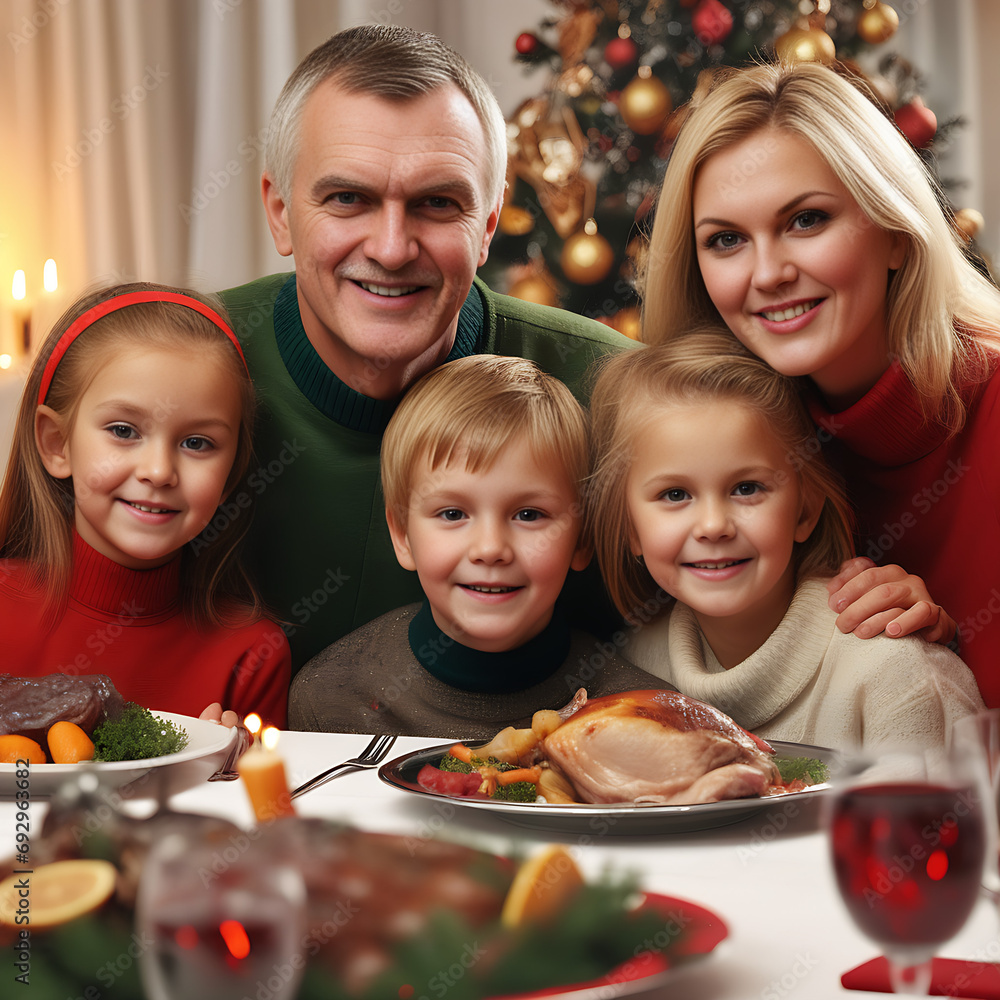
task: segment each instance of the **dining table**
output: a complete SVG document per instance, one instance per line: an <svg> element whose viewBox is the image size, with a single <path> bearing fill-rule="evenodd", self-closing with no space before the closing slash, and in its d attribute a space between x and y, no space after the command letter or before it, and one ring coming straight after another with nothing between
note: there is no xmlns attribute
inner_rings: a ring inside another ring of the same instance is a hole
<svg viewBox="0 0 1000 1000"><path fill-rule="evenodd" d="M874 997L885 994L843 988L841 974L877 956L880 950L855 927L837 891L823 821L823 794L774 796L727 824L701 829L666 822L636 829L595 819L577 826L554 828L531 822L529 805L524 807L525 818L468 806L456 800L414 793L385 782L375 768L343 774L294 799L297 815L341 821L362 830L450 840L492 852L530 856L553 843L564 843L586 879L598 880L605 874L633 875L644 891L693 902L715 913L725 925L726 936L710 953L676 967L661 984L636 995L689 1000L820 1000L835 997ZM256 820L243 780L207 782L204 761L200 767L179 763L163 782L139 781L121 790L120 809L141 818L155 810L154 789L175 810L225 818L250 831ZM358 754L369 741L369 735L283 731L275 749L284 764L290 789L328 767ZM996 902L984 892L961 932L941 949L940 955L976 963L1000 963L1000 926ZM14 845L16 805L10 798L0 802L0 844ZM388 760L448 741L443 738L399 737ZM39 830L48 804L40 797L31 803L31 823ZM17 996L7 983L0 985L0 996Z"/></svg>

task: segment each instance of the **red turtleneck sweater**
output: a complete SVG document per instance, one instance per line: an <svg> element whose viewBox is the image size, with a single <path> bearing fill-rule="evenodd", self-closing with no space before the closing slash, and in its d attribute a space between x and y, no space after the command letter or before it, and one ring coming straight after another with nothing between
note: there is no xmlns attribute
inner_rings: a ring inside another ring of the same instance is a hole
<svg viewBox="0 0 1000 1000"><path fill-rule="evenodd" d="M987 706L1000 707L1000 399L1000 376L969 387L962 393L968 408L967 422L960 433L950 439L942 426L924 422L917 394L900 367L894 364L858 403L835 414L814 399L809 402L813 419L832 436L830 456L843 473L859 517L858 555L867 555L879 563L896 563L925 579L931 595L958 621L959 652L974 673Z"/></svg>
<svg viewBox="0 0 1000 1000"><path fill-rule="evenodd" d="M270 621L261 620L245 626L196 629L186 622L178 604L180 559L153 570L136 571L121 566L95 551L74 533L74 560L69 599L64 613L51 627L46 619L41 594L31 585L25 565L15 560L0 560L0 672L24 677L55 673L108 675L124 698L148 708L196 717L213 700L243 715L255 711L274 726L285 727L291 656L283 631Z"/></svg>

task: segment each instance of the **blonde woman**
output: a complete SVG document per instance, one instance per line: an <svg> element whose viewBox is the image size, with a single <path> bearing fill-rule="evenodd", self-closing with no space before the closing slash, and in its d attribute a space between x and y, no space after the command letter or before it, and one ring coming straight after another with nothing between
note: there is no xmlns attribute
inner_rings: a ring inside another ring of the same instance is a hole
<svg viewBox="0 0 1000 1000"><path fill-rule="evenodd" d="M1000 596L994 566L1000 553L1000 469L994 458L1000 411L996 373L1000 330L1000 293L968 260L925 166L860 82L819 64L759 65L723 76L686 120L670 158L653 228L644 295L643 340L664 343L697 323L723 321L742 343L782 374L798 377L828 453L843 473L858 514L857 559L830 583L832 608L841 612L840 625L862 635L902 635L924 625L927 638L956 638L989 705L1000 705ZM926 597L919 579L900 576L898 568L897 563L923 578L930 594L945 602L954 622Z"/></svg>

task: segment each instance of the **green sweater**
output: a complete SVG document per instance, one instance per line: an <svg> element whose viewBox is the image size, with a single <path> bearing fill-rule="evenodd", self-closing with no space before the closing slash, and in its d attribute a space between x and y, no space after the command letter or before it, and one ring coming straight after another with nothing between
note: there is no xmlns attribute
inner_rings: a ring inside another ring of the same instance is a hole
<svg viewBox="0 0 1000 1000"><path fill-rule="evenodd" d="M383 613L423 598L416 574L402 569L395 559L385 521L379 474L379 451L383 432L397 402L371 399L346 386L325 366L306 336L299 316L294 273L269 276L222 293L257 388L260 405L252 471L222 507L227 518L254 517L246 545L246 561L273 616L283 623L291 645L293 672L323 648ZM448 360L479 353L526 357L565 382L581 401L586 401L585 373L594 359L634 343L593 320L496 294L477 279L460 313L455 343ZM612 629L615 619L594 568L582 574L572 572L562 597L571 620L599 633Z"/></svg>
<svg viewBox="0 0 1000 1000"><path fill-rule="evenodd" d="M619 655L618 646L570 628L564 619L557 615L543 632L519 648L505 652L480 652L461 645L438 630L426 604L398 608L363 626L323 651L300 670L292 683L289 700L289 725L291 729L407 735L460 739L490 739L504 727L529 728L535 710L563 708L582 687L591 698L638 689L668 689L672 686L636 667Z"/></svg>

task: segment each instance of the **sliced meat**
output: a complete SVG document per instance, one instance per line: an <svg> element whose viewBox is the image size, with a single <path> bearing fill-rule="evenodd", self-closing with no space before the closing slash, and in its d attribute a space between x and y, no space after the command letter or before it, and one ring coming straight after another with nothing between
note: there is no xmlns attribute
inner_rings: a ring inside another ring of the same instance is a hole
<svg viewBox="0 0 1000 1000"><path fill-rule="evenodd" d="M0 674L0 734L21 734L44 744L48 728L56 721L64 720L78 724L89 736L97 724L104 719L119 714L123 707L123 699L107 675L70 675L58 673L37 677L17 677L7 674Z"/></svg>
<svg viewBox="0 0 1000 1000"><path fill-rule="evenodd" d="M583 801L601 803L630 801L682 804L762 795L780 778L766 744L750 734L719 710L673 691L655 690L626 692L590 700L544 740L545 755L570 779Z"/></svg>

